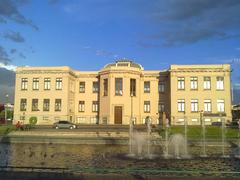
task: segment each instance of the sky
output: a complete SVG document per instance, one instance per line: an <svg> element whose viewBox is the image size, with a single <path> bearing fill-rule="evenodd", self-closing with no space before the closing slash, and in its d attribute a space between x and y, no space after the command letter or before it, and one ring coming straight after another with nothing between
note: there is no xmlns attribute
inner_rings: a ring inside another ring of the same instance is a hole
<svg viewBox="0 0 240 180"><path fill-rule="evenodd" d="M234 90L235 103L240 102L240 0L234 0L123 0L0 0L0 102L10 101L13 102L14 86L14 70L16 66L69 66L74 69L81 70L99 70L107 64L122 58L130 59L140 64L147 70L160 70L169 68L169 64L219 64L230 63L232 68L232 82ZM6 94L10 94L7 101Z"/></svg>

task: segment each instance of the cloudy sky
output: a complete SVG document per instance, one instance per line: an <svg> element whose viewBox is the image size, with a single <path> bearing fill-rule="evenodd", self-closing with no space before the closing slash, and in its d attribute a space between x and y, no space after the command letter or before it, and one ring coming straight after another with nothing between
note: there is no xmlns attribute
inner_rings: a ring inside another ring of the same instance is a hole
<svg viewBox="0 0 240 180"><path fill-rule="evenodd" d="M70 65L73 69L84 70L99 70L106 64L120 58L124 58L131 59L143 65L147 70L168 68L170 64L202 64L231 63L233 71L232 76L236 100L239 101L240 81L240 0L234 0L141 0L22 0L0 0L0 102L6 101L5 95L8 93L11 102L13 100L14 80L14 66L53 66Z"/></svg>

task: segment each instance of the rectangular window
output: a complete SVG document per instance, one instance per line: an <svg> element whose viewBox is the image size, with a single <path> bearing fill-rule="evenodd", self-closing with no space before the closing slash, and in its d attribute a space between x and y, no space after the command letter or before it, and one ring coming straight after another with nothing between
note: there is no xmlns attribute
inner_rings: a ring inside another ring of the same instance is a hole
<svg viewBox="0 0 240 180"><path fill-rule="evenodd" d="M165 112L165 106L163 102L159 102L158 105L158 112Z"/></svg>
<svg viewBox="0 0 240 180"><path fill-rule="evenodd" d="M190 80L190 88L193 90L197 90L198 88L198 78L196 77L191 77Z"/></svg>
<svg viewBox="0 0 240 180"><path fill-rule="evenodd" d="M87 124L86 118L84 117L77 117L77 123L80 124Z"/></svg>
<svg viewBox="0 0 240 180"><path fill-rule="evenodd" d="M217 111L220 112L225 112L224 101L225 100L217 100Z"/></svg>
<svg viewBox="0 0 240 180"><path fill-rule="evenodd" d="M136 96L136 79L130 79L130 96Z"/></svg>
<svg viewBox="0 0 240 180"><path fill-rule="evenodd" d="M193 99L192 101L191 99L191 112L198 112L198 100L197 99Z"/></svg>
<svg viewBox="0 0 240 180"><path fill-rule="evenodd" d="M62 90L62 78L56 78L56 90Z"/></svg>
<svg viewBox="0 0 240 180"><path fill-rule="evenodd" d="M78 110L80 112L84 112L85 110L85 101L79 101L79 105Z"/></svg>
<svg viewBox="0 0 240 180"><path fill-rule="evenodd" d="M55 111L61 111L61 99L55 99Z"/></svg>
<svg viewBox="0 0 240 180"><path fill-rule="evenodd" d="M92 104L92 111L94 112L98 112L98 101L93 101Z"/></svg>
<svg viewBox="0 0 240 180"><path fill-rule="evenodd" d="M104 96L107 96L108 94L108 79L104 79L103 85L104 87Z"/></svg>
<svg viewBox="0 0 240 180"><path fill-rule="evenodd" d="M96 117L91 117L90 119L90 123L93 124L97 124L98 122L98 118Z"/></svg>
<svg viewBox="0 0 240 180"><path fill-rule="evenodd" d="M150 93L150 81L144 81L144 93Z"/></svg>
<svg viewBox="0 0 240 180"><path fill-rule="evenodd" d="M185 100L183 99L179 99L178 102L178 112L185 112Z"/></svg>
<svg viewBox="0 0 240 180"><path fill-rule="evenodd" d="M43 116L43 120L46 121L50 120L49 119L49 116Z"/></svg>
<svg viewBox="0 0 240 180"><path fill-rule="evenodd" d="M26 78L22 78L21 81L21 90L27 90L28 86L28 79Z"/></svg>
<svg viewBox="0 0 240 180"><path fill-rule="evenodd" d="M204 112L211 112L211 100L204 100Z"/></svg>
<svg viewBox="0 0 240 180"><path fill-rule="evenodd" d="M122 96L123 94L123 79L121 78L115 78L115 95L118 96Z"/></svg>
<svg viewBox="0 0 240 180"><path fill-rule="evenodd" d="M27 105L27 99L21 99L20 102L20 111L26 111Z"/></svg>
<svg viewBox="0 0 240 180"><path fill-rule="evenodd" d="M50 103L50 99L44 99L43 102L43 111L49 111Z"/></svg>
<svg viewBox="0 0 240 180"><path fill-rule="evenodd" d="M39 78L33 78L33 88L32 86L33 90L39 90Z"/></svg>
<svg viewBox="0 0 240 180"><path fill-rule="evenodd" d="M81 93L85 93L85 82L79 82L79 92Z"/></svg>
<svg viewBox="0 0 240 180"><path fill-rule="evenodd" d="M178 77L178 87L177 85L178 89L179 90L184 90L185 88L185 78L183 77Z"/></svg>
<svg viewBox="0 0 240 180"><path fill-rule="evenodd" d="M150 113L150 101L144 101L144 112L146 113Z"/></svg>
<svg viewBox="0 0 240 180"><path fill-rule="evenodd" d="M216 89L219 90L223 90L224 88L224 77L217 77L217 85Z"/></svg>
<svg viewBox="0 0 240 180"><path fill-rule="evenodd" d="M32 99L32 111L38 111L38 99Z"/></svg>
<svg viewBox="0 0 240 180"><path fill-rule="evenodd" d="M210 90L211 88L211 78L209 77L204 77L204 90Z"/></svg>
<svg viewBox="0 0 240 180"><path fill-rule="evenodd" d="M44 78L44 90L50 90L50 78Z"/></svg>
<svg viewBox="0 0 240 180"><path fill-rule="evenodd" d="M159 82L158 87L159 94L160 93L164 93L165 91L165 83L161 82Z"/></svg>
<svg viewBox="0 0 240 180"><path fill-rule="evenodd" d="M93 93L98 93L99 89L99 83L97 82L93 82Z"/></svg>

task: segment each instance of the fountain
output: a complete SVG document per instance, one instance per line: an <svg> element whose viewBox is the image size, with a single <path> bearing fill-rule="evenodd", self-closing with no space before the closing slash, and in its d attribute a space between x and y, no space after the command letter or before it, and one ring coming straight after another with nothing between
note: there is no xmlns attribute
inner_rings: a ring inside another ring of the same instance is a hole
<svg viewBox="0 0 240 180"><path fill-rule="evenodd" d="M131 157L132 157L140 159L147 158L147 159L151 159L156 156L152 154L151 151L151 122L149 117L146 118L147 134L146 132L142 132L134 131L132 121L130 122L129 129L129 154L126 156Z"/></svg>
<svg viewBox="0 0 240 180"><path fill-rule="evenodd" d="M222 156L221 157L225 158L229 158L230 156L225 154L225 147L226 139L225 135L226 131L225 120L226 119L222 118Z"/></svg>
<svg viewBox="0 0 240 180"><path fill-rule="evenodd" d="M163 156L165 157L163 158L169 158L169 148L168 150L169 142L169 121L170 120L166 119L166 123L165 136L165 151Z"/></svg>
<svg viewBox="0 0 240 180"><path fill-rule="evenodd" d="M206 153L206 133L205 122L204 119L203 121L201 117L202 127L202 155L201 153L200 157L208 157Z"/></svg>
<svg viewBox="0 0 240 180"><path fill-rule="evenodd" d="M168 149L169 157L176 158L176 159L189 158L188 152L186 146L187 142L185 141L187 141L182 134L174 134L170 136L169 141L169 145L168 143L169 148Z"/></svg>
<svg viewBox="0 0 240 180"><path fill-rule="evenodd" d="M236 148L235 155L233 155L237 158L240 158L240 119L238 122L238 147Z"/></svg>
<svg viewBox="0 0 240 180"><path fill-rule="evenodd" d="M132 150L132 146L133 132L133 122L131 117L129 125L129 155L132 155L133 154Z"/></svg>

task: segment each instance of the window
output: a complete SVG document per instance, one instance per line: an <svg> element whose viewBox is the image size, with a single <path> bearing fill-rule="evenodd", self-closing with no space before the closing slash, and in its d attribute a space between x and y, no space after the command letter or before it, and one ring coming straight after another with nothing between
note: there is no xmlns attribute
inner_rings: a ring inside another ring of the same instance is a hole
<svg viewBox="0 0 240 180"><path fill-rule="evenodd" d="M159 102L158 105L158 112L165 112L165 106L163 102Z"/></svg>
<svg viewBox="0 0 240 180"><path fill-rule="evenodd" d="M197 90L198 88L198 78L196 77L191 77L190 80L190 86L192 90Z"/></svg>
<svg viewBox="0 0 240 180"><path fill-rule="evenodd" d="M85 110L85 101L79 101L79 105L78 110L80 112L84 112Z"/></svg>
<svg viewBox="0 0 240 180"><path fill-rule="evenodd" d="M32 86L33 90L39 90L39 78L33 78L33 88Z"/></svg>
<svg viewBox="0 0 240 180"><path fill-rule="evenodd" d="M79 85L79 92L81 93L85 93L85 82L80 82Z"/></svg>
<svg viewBox="0 0 240 180"><path fill-rule="evenodd" d="M184 99L180 99L179 101L178 99L178 112L185 112L185 100Z"/></svg>
<svg viewBox="0 0 240 180"><path fill-rule="evenodd" d="M62 78L56 78L56 90L62 90Z"/></svg>
<svg viewBox="0 0 240 180"><path fill-rule="evenodd" d="M222 77L217 77L217 88L215 89L219 90L223 90L224 88L224 78Z"/></svg>
<svg viewBox="0 0 240 180"><path fill-rule="evenodd" d="M21 81L21 90L27 90L28 86L28 79L26 78L22 78Z"/></svg>
<svg viewBox="0 0 240 180"><path fill-rule="evenodd" d="M165 91L165 83L161 82L159 82L158 86L158 90L160 93L164 93Z"/></svg>
<svg viewBox="0 0 240 180"><path fill-rule="evenodd" d="M191 112L198 112L198 100L197 99L193 99L192 101L191 99Z"/></svg>
<svg viewBox="0 0 240 180"><path fill-rule="evenodd" d="M43 111L49 111L50 103L50 99L44 99L43 102Z"/></svg>
<svg viewBox="0 0 240 180"><path fill-rule="evenodd" d="M97 82L93 82L93 93L98 93L99 89L99 83Z"/></svg>
<svg viewBox="0 0 240 180"><path fill-rule="evenodd" d="M80 124L86 124L87 122L86 123L86 118L84 117L77 117L77 123Z"/></svg>
<svg viewBox="0 0 240 180"><path fill-rule="evenodd" d="M49 119L49 116L43 116L43 120L46 121L50 120Z"/></svg>
<svg viewBox="0 0 240 180"><path fill-rule="evenodd" d="M93 124L97 124L98 122L98 118L96 117L91 117L90 119L90 123Z"/></svg>
<svg viewBox="0 0 240 180"><path fill-rule="evenodd" d="M50 90L50 78L44 78L44 90Z"/></svg>
<svg viewBox="0 0 240 180"><path fill-rule="evenodd" d="M38 99L32 99L32 111L38 111Z"/></svg>
<svg viewBox="0 0 240 180"><path fill-rule="evenodd" d="M136 96L136 79L130 79L130 96Z"/></svg>
<svg viewBox="0 0 240 180"><path fill-rule="evenodd" d="M150 101L144 101L144 112L146 113L150 113Z"/></svg>
<svg viewBox="0 0 240 180"><path fill-rule="evenodd" d="M55 111L61 111L61 99L55 99Z"/></svg>
<svg viewBox="0 0 240 180"><path fill-rule="evenodd" d="M144 93L150 93L150 81L144 81Z"/></svg>
<svg viewBox="0 0 240 180"><path fill-rule="evenodd" d="M123 92L123 84L122 86L123 79L121 78L115 78L115 95L118 96L122 96Z"/></svg>
<svg viewBox="0 0 240 180"><path fill-rule="evenodd" d="M225 111L224 104L224 100L217 100L217 111L220 112L224 112Z"/></svg>
<svg viewBox="0 0 240 180"><path fill-rule="evenodd" d="M108 79L104 79L103 86L104 84L104 96L107 96L108 94Z"/></svg>
<svg viewBox="0 0 240 180"><path fill-rule="evenodd" d="M185 78L183 77L178 77L178 90L184 90L185 88Z"/></svg>
<svg viewBox="0 0 240 180"><path fill-rule="evenodd" d="M204 100L204 112L211 112L211 100Z"/></svg>
<svg viewBox="0 0 240 180"><path fill-rule="evenodd" d="M93 101L92 104L92 111L94 112L98 112L98 101Z"/></svg>
<svg viewBox="0 0 240 180"><path fill-rule="evenodd" d="M211 78L209 77L204 77L204 90L207 90L211 89Z"/></svg>
<svg viewBox="0 0 240 180"><path fill-rule="evenodd" d="M20 111L26 111L27 105L27 99L21 99L20 102Z"/></svg>

